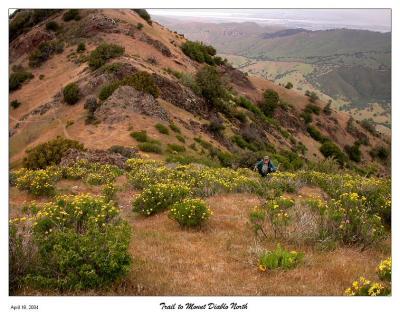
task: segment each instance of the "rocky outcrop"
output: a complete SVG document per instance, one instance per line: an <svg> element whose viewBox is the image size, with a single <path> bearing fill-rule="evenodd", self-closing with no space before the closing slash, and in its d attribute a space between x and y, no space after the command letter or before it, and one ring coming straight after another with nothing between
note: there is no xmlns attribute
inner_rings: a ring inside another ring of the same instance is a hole
<svg viewBox="0 0 400 317"><path fill-rule="evenodd" d="M14 40L10 45L10 60L11 62L26 53L30 53L42 43L51 40L55 38L55 35L38 27L34 27L30 32L21 35Z"/></svg>
<svg viewBox="0 0 400 317"><path fill-rule="evenodd" d="M83 151L71 148L65 154L62 159L60 163L61 166L68 166L73 165L76 161L81 160L87 160L88 162L95 163L108 164L115 165L121 168L125 168L125 163L127 158L118 153L112 153L105 150L89 150Z"/></svg>
<svg viewBox="0 0 400 317"><path fill-rule="evenodd" d="M175 82L157 74L153 74L153 77L156 83L160 90L160 98L173 104L178 107L195 114L204 115L208 115L208 109L207 105L202 98L201 98L188 88L181 85Z"/></svg>
<svg viewBox="0 0 400 317"><path fill-rule="evenodd" d="M138 91L132 87L128 86L121 86L96 110L95 114L96 118L106 123L111 124L123 121L129 118L132 113L137 113L159 118L160 120L170 121L170 118L166 110L160 106L156 99L152 95Z"/></svg>

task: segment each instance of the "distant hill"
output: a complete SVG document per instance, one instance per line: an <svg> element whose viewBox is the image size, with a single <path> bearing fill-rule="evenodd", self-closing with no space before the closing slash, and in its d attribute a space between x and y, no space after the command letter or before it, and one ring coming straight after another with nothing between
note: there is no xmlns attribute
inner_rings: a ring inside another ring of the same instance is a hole
<svg viewBox="0 0 400 317"><path fill-rule="evenodd" d="M391 89L391 33L383 33L364 30L340 29L313 31L302 29L281 29L275 26L261 26L255 23L208 23L188 22L165 20L166 25L192 39L203 41L214 45L220 53L249 58L246 68L249 64L262 63L262 67L257 67L261 76L275 72L276 64L267 62L292 62L308 64L312 65L312 72L300 73L301 79L294 85L301 89L305 87L305 81L324 94L333 99L341 100L350 107L365 108L369 103L378 102L385 108L390 107ZM283 78L287 75L287 71L268 78L276 81ZM236 67L241 65L233 63Z"/></svg>

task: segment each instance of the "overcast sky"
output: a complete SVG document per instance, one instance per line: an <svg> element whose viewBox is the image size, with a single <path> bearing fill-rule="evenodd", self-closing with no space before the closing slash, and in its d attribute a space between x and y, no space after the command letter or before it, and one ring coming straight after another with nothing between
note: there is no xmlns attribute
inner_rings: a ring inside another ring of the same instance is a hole
<svg viewBox="0 0 400 317"><path fill-rule="evenodd" d="M280 24L292 27L302 27L310 29L349 28L355 28L386 32L391 30L391 9L152 9L148 12L153 16L173 17L181 19L189 19L198 21L221 22L239 22L250 21L262 24Z"/></svg>

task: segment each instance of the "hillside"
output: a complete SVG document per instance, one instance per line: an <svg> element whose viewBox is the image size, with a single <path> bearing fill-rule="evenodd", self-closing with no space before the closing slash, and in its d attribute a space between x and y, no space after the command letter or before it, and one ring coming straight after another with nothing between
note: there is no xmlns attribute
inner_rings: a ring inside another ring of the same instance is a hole
<svg viewBox="0 0 400 317"><path fill-rule="evenodd" d="M384 33L361 30L337 29L318 31L312 31L299 28L295 29L275 30L269 26L261 26L254 23L205 23L186 21L175 21L161 17L156 17L173 29L184 34L190 38L214 45L221 54L242 70L284 84L290 81L301 91L305 91L311 87L327 100L333 99L335 108L346 110L351 109L367 109L371 103L379 103L385 110L390 110L391 90L391 33ZM311 66L311 71L299 69L288 72L284 70L275 75L276 68L284 68L287 63ZM248 62L243 64L236 62L239 56L247 58ZM367 117L379 124L373 113L369 113ZM385 123L390 125L390 115L386 115Z"/></svg>
<svg viewBox="0 0 400 317"><path fill-rule="evenodd" d="M87 10L19 10L10 19L10 272L10 293L20 295L44 294L123 295L339 295L361 274L373 280L376 265L390 254L390 139L376 131L372 125L355 120L347 113L339 112L310 92L308 96L265 79L244 74L219 57L213 47L194 42L154 21L144 10L91 9ZM286 249L300 251L289 253L291 271L266 271L269 265L262 255L264 250L280 250L280 243ZM279 171L266 179L252 170L255 163L268 154ZM286 277L293 281L290 288L281 283ZM343 208L349 208L353 213L338 215Z"/></svg>

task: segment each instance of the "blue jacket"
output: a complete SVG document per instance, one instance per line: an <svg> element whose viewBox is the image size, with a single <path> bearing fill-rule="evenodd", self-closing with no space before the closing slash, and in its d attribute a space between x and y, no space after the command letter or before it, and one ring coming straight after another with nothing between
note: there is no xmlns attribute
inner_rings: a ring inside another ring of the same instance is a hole
<svg viewBox="0 0 400 317"><path fill-rule="evenodd" d="M268 167L266 173L264 173L262 169L263 169L264 161L265 160L259 160L261 161L257 162L256 166L258 170L261 175L265 175L272 172L276 172L277 169L276 168L271 161L272 160L269 160Z"/></svg>

